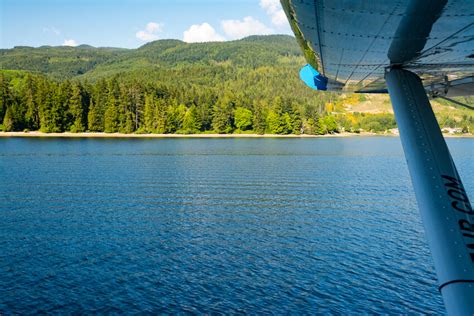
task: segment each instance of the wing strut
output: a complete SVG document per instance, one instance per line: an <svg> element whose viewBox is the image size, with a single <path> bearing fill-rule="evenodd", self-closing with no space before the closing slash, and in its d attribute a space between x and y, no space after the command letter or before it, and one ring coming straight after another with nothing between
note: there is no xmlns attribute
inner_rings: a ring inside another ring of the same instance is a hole
<svg viewBox="0 0 474 316"><path fill-rule="evenodd" d="M411 176L414 189L439 280L440 289L449 315L474 315L474 213L445 141L443 137L420 78L415 74L406 70L394 68L387 72L385 77L398 125L401 139Z"/></svg>
<svg viewBox="0 0 474 316"><path fill-rule="evenodd" d="M436 96L447 101L449 101L455 104L466 108L470 110L474 110L474 107L464 103L458 101L444 96Z"/></svg>

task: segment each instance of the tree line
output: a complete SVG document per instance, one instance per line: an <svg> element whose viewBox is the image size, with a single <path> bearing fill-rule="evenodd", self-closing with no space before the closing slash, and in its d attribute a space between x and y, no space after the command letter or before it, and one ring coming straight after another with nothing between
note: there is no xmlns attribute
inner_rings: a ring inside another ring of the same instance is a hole
<svg viewBox="0 0 474 316"><path fill-rule="evenodd" d="M117 76L92 83L75 81L56 81L41 75L18 73L11 75L0 73L0 123L4 131L13 131L38 130L44 132L66 132L147 133L178 133L187 134L207 132L223 133L296 134L321 134L339 131L334 117L323 114L322 108L309 107L290 97L277 96L266 98L250 99L229 90L221 91L199 87L177 88L158 83L145 83L138 80L122 80Z"/></svg>
<svg viewBox="0 0 474 316"><path fill-rule="evenodd" d="M247 93L229 88L188 85L167 84L162 81L144 81L116 76L91 83L86 81L70 80L58 81L45 76L27 72L4 71L0 73L0 131L81 132L183 134L210 133L304 134L321 135L330 133L367 131L374 132L384 132L397 126L393 114L336 113L329 104L343 102L330 94L320 94L316 101L309 103L306 98L295 96ZM472 117L463 117L462 124L468 126L462 130L469 133L473 122ZM447 120L449 127L454 125L452 121Z"/></svg>
<svg viewBox="0 0 474 316"><path fill-rule="evenodd" d="M359 113L343 113L333 111L344 101L329 94L321 94L318 102L310 104L306 100L298 97L264 94L257 97L253 94L238 93L229 88L185 85L181 86L159 82L147 82L136 79L124 79L119 76L99 80L93 83L67 80L57 81L41 75L24 72L15 72L3 71L0 75L0 131L40 131L48 133L77 132L183 134L210 133L228 134L233 133L280 134L300 134L319 135L342 132L357 132L364 131L380 133L396 127L395 117L390 113L371 114ZM458 121L440 118L441 127L462 126L462 132L470 132L474 121L472 116L464 116Z"/></svg>

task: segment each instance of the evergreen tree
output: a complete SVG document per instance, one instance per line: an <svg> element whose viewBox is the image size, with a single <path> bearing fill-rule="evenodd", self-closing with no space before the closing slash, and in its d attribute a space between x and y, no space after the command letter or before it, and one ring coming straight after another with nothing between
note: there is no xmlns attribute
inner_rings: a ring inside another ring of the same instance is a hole
<svg viewBox="0 0 474 316"><path fill-rule="evenodd" d="M145 131L149 133L151 133L156 132L157 128L155 121L155 101L153 96L148 94L145 96L144 115Z"/></svg>
<svg viewBox="0 0 474 316"><path fill-rule="evenodd" d="M7 132L14 131L14 121L12 111L10 107L7 107L4 118L3 119L3 130Z"/></svg>
<svg viewBox="0 0 474 316"><path fill-rule="evenodd" d="M265 112L267 107L268 107L266 103L262 101L258 101L260 102L254 102L253 105L253 125L254 131L258 134L264 134L267 127L266 126L266 117Z"/></svg>
<svg viewBox="0 0 474 316"><path fill-rule="evenodd" d="M292 124L292 120L289 113L287 112L281 116L281 130L280 134L284 134L286 135L292 133L292 128L293 128Z"/></svg>
<svg viewBox="0 0 474 316"><path fill-rule="evenodd" d="M119 119L119 115L116 98L113 93L109 93L109 97L108 95L106 110L104 114L104 131L107 133L115 133L119 131L120 123Z"/></svg>
<svg viewBox="0 0 474 316"><path fill-rule="evenodd" d="M184 119L186 114L187 110L186 106L184 104L180 104L176 110L176 119L177 129L180 130L183 128Z"/></svg>
<svg viewBox="0 0 474 316"><path fill-rule="evenodd" d="M320 121L320 115L316 114L313 114L313 116L309 118L305 121L303 125L304 133L310 135L321 135L325 134L325 132L321 126Z"/></svg>
<svg viewBox="0 0 474 316"><path fill-rule="evenodd" d="M28 129L33 130L39 130L39 118L38 107L35 101L35 92L36 88L34 80L31 74L28 74L26 78L25 89L24 94L26 111L25 116L25 124Z"/></svg>
<svg viewBox="0 0 474 316"><path fill-rule="evenodd" d="M168 120L167 113L168 115L166 104L164 100L159 98L156 102L154 117L156 122L156 126L155 131L158 133L163 134L168 132Z"/></svg>
<svg viewBox="0 0 474 316"><path fill-rule="evenodd" d="M132 115L133 125L133 130L138 130L143 122L144 104L143 95L140 84L138 82L134 82L129 89L130 97L130 101L131 101L129 110Z"/></svg>
<svg viewBox="0 0 474 316"><path fill-rule="evenodd" d="M54 84L49 87L47 82L45 81L43 86L44 90L39 97L40 101L39 113L40 119L40 130L47 133L54 132L62 132L63 128L65 107L64 103L65 99L59 86Z"/></svg>
<svg viewBox="0 0 474 316"><path fill-rule="evenodd" d="M91 102L88 115L88 127L89 131L94 132L99 132L103 131L102 124L101 116L100 114L100 110L97 105L96 105L94 100L91 100Z"/></svg>
<svg viewBox="0 0 474 316"><path fill-rule="evenodd" d="M179 129L177 121L176 104L177 104L176 100L172 100L172 103L167 107L166 114L167 121L166 128L166 133L174 133Z"/></svg>
<svg viewBox="0 0 474 316"><path fill-rule="evenodd" d="M43 79L39 81L38 92L36 99L36 103L40 106L38 106L38 112L40 123L40 131L45 132L50 132L52 128L51 117L51 106L52 100L51 93L51 89L46 80Z"/></svg>
<svg viewBox="0 0 474 316"><path fill-rule="evenodd" d="M72 118L72 124L70 128L70 132L83 132L86 130L85 115L84 117L85 111L83 105L81 86L77 85L73 85L71 95L69 102L69 111Z"/></svg>
<svg viewBox="0 0 474 316"><path fill-rule="evenodd" d="M0 124L4 123L3 122L4 117L6 113L8 93L8 84L4 75L0 71Z"/></svg>
<svg viewBox="0 0 474 316"><path fill-rule="evenodd" d="M127 86L124 84L120 84L119 91L118 109L119 125L119 132L123 133L127 133L127 130L131 129L130 128L130 123L126 124L130 119L127 117L129 112L129 96Z"/></svg>
<svg viewBox="0 0 474 316"><path fill-rule="evenodd" d="M124 128L123 132L126 133L133 133L135 130L135 120L134 113L130 111L127 111L126 115L126 119Z"/></svg>
<svg viewBox="0 0 474 316"><path fill-rule="evenodd" d="M64 115L62 102L64 98L62 97L59 86L54 86L49 92L48 99L45 104L45 112L47 121L42 124L43 131L48 132L61 132L62 129L63 113Z"/></svg>
<svg viewBox="0 0 474 316"><path fill-rule="evenodd" d="M213 113L212 126L213 130L218 133L231 133L233 129L233 108L234 106L233 95L227 92L223 97L218 100L213 109Z"/></svg>
<svg viewBox="0 0 474 316"><path fill-rule="evenodd" d="M291 124L290 122L291 128L290 127L291 131L293 134L299 135L302 133L303 127L303 122L301 116L301 115L298 104L293 103L292 106L292 110L290 115L291 119Z"/></svg>
<svg viewBox="0 0 474 316"><path fill-rule="evenodd" d="M204 130L211 130L212 128L212 109L211 102L216 102L208 100L209 96L207 96L202 98L204 99L198 103L197 108L197 110L199 114L201 125L201 129Z"/></svg>
<svg viewBox="0 0 474 316"><path fill-rule="evenodd" d="M182 130L183 128L184 133L190 134L199 132L201 128L201 124L196 107L196 106L192 105L187 111L184 117L183 121L183 125Z"/></svg>
<svg viewBox="0 0 474 316"><path fill-rule="evenodd" d="M92 98L90 102L90 105L88 117L88 130L96 132L100 132L104 131L105 121L105 114L107 101L107 97L108 93L107 84L105 80L99 80L94 86L92 94Z"/></svg>

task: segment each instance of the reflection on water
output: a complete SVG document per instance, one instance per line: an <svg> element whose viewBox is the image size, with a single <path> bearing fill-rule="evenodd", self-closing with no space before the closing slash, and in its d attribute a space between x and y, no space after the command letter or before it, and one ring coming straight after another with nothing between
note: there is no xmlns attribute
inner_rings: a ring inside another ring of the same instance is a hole
<svg viewBox="0 0 474 316"><path fill-rule="evenodd" d="M398 138L286 139L12 139L0 139L0 307L0 312L118 312L122 311L181 312L313 313L318 312L347 313L367 312L378 313L444 312L400 144ZM472 162L474 139L450 139L449 143L469 193L474 192L474 172Z"/></svg>

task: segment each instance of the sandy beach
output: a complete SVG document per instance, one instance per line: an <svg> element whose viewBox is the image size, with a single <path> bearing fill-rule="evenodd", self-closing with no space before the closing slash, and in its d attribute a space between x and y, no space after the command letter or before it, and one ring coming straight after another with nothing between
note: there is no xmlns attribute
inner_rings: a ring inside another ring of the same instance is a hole
<svg viewBox="0 0 474 316"><path fill-rule="evenodd" d="M30 132L0 132L0 137L27 137L50 138L330 138L353 137L381 136L392 137L397 137L400 135L394 134L380 134L363 132L365 133L343 133L323 135L288 135L266 134L262 135L258 134L136 134L114 133L96 133L92 132L74 133L69 132L59 133L47 133L36 131ZM474 137L474 134L464 134L460 135L450 134L442 134L446 137Z"/></svg>
<svg viewBox="0 0 474 316"><path fill-rule="evenodd" d="M263 135L255 134L135 134L113 133L72 133L68 132L60 133L46 133L35 131L31 132L0 132L0 137L38 137L61 138L329 138L348 137L371 136L375 136L378 134L368 133L362 133L358 134L354 133L344 133L325 135L285 135L267 134ZM387 134L386 136L395 136L397 135Z"/></svg>
<svg viewBox="0 0 474 316"><path fill-rule="evenodd" d="M365 132L361 133L343 133L323 135L286 135L266 134L262 135L258 134L136 134L114 133L96 133L92 132L74 133L67 132L61 133L47 133L36 131L30 132L0 132L0 137L26 137L49 138L330 138L353 137L381 136L390 137L398 137L399 135L390 133L384 134L369 133ZM474 134L464 134L460 135L452 134L442 134L446 137L466 137L473 138Z"/></svg>

